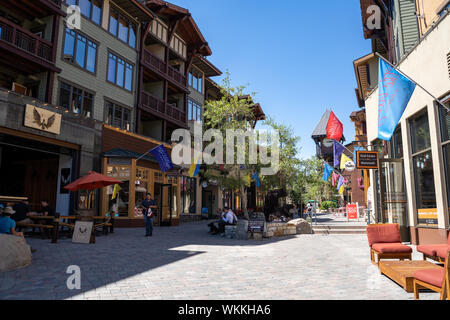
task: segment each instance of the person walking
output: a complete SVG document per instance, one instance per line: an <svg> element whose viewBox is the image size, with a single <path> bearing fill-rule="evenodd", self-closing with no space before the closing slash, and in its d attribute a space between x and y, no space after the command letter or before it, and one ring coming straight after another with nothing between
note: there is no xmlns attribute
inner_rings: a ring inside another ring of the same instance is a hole
<svg viewBox="0 0 450 320"><path fill-rule="evenodd" d="M156 208L156 203L154 199L152 199L152 197L150 193L148 193L146 198L142 201L141 205L144 209L143 212L145 220L146 232L145 238L146 237L151 237L153 232L153 227L154 213L152 209L152 208Z"/></svg>

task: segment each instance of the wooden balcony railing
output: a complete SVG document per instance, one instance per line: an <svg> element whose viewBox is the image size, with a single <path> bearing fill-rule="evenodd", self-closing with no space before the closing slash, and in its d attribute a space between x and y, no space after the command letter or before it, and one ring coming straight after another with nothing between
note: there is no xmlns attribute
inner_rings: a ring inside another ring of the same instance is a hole
<svg viewBox="0 0 450 320"><path fill-rule="evenodd" d="M0 41L4 41L9 43L16 47L50 62L53 62L52 55L53 44L45 40L25 29L21 27L16 25L8 20L4 18L0 17Z"/></svg>
<svg viewBox="0 0 450 320"><path fill-rule="evenodd" d="M173 120L184 123L186 122L186 113L180 110L174 105L166 103L164 101L145 91L141 91L141 102L142 106L155 111L156 112L165 115L169 120Z"/></svg>
<svg viewBox="0 0 450 320"><path fill-rule="evenodd" d="M146 49L144 49L144 53L143 62L145 66L154 71L158 72L162 76L167 78L177 84L182 86L183 88L187 87L187 81L186 77L174 68L152 53Z"/></svg>

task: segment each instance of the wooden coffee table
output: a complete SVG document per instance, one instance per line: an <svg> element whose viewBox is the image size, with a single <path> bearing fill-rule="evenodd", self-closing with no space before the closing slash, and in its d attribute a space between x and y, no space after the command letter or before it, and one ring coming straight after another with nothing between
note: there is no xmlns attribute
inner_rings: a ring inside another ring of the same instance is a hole
<svg viewBox="0 0 450 320"><path fill-rule="evenodd" d="M431 262L420 260L422 261L381 261L379 265L380 272L401 286L409 293L414 292L413 285L414 275L415 271L426 269L437 269L442 268Z"/></svg>

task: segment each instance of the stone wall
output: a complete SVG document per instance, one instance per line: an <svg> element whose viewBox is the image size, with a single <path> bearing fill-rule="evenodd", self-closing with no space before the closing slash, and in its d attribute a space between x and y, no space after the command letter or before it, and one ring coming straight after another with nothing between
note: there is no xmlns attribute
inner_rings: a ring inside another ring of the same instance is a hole
<svg viewBox="0 0 450 320"><path fill-rule="evenodd" d="M9 271L23 267L27 266L31 264L32 258L30 247L26 243L22 237L12 235L0 234L0 272Z"/></svg>

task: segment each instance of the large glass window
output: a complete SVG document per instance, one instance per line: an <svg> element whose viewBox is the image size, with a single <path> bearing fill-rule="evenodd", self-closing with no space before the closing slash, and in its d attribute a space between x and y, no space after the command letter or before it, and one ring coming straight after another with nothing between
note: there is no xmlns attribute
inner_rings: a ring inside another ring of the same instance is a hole
<svg viewBox="0 0 450 320"><path fill-rule="evenodd" d="M129 131L130 129L131 111L128 109L117 105L111 102L106 102L106 117L105 122L110 125L116 127Z"/></svg>
<svg viewBox="0 0 450 320"><path fill-rule="evenodd" d="M188 102L188 120L191 121L196 121L201 122L202 120L202 106L194 101L189 99Z"/></svg>
<svg viewBox="0 0 450 320"><path fill-rule="evenodd" d="M133 76L134 66L130 63L112 53L109 53L108 64L108 69L107 80L129 91L132 91L133 83Z"/></svg>
<svg viewBox="0 0 450 320"><path fill-rule="evenodd" d="M74 113L81 114L89 118L93 116L94 94L83 89L76 87L64 82L60 82L59 99L59 104L65 109Z"/></svg>
<svg viewBox="0 0 450 320"><path fill-rule="evenodd" d="M113 9L110 10L109 27L109 31L110 33L129 45L134 48L136 47L136 24L132 22L123 15L117 11Z"/></svg>
<svg viewBox="0 0 450 320"><path fill-rule="evenodd" d="M425 112L417 116L410 121L410 125L412 141L413 159L415 181L417 210L423 209L437 208L436 199L433 166L428 118L427 112Z"/></svg>
<svg viewBox="0 0 450 320"><path fill-rule="evenodd" d="M181 200L182 212L185 213L189 213L193 214L196 213L196 192L197 186L196 179L194 178L185 177L181 177L180 186L181 184Z"/></svg>
<svg viewBox="0 0 450 320"><path fill-rule="evenodd" d="M443 152L443 159L446 178L447 195L449 210L450 212L450 116L445 108L439 106L440 121L441 129L441 137ZM445 103L446 107L450 107L450 101Z"/></svg>
<svg viewBox="0 0 450 320"><path fill-rule="evenodd" d="M203 78L201 74L194 72L189 72L188 77L188 83L190 87L201 93L203 93Z"/></svg>
<svg viewBox="0 0 450 320"><path fill-rule="evenodd" d="M103 0L65 0L68 5L75 5L79 6L81 14L95 23L99 25L101 24L102 10L103 4Z"/></svg>
<svg viewBox="0 0 450 320"><path fill-rule="evenodd" d="M80 34L73 30L66 28L65 34L64 51L63 59L68 62L76 65L92 73L96 73L97 48L97 44Z"/></svg>
<svg viewBox="0 0 450 320"><path fill-rule="evenodd" d="M126 166L108 166L107 171L107 175L114 178L122 181L122 183L116 187L116 194L114 194L114 185L107 187L106 191L106 195L108 199L108 213L113 215L113 216L117 215L120 217L128 217L129 199L129 190L131 174L131 168Z"/></svg>

